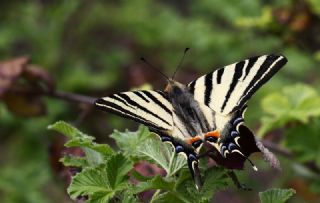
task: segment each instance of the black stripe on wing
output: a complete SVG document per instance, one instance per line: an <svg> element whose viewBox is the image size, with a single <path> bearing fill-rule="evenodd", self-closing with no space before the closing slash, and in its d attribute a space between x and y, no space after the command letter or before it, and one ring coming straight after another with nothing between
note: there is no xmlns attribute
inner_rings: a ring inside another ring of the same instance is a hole
<svg viewBox="0 0 320 203"><path fill-rule="evenodd" d="M153 110L148 110L148 109L142 106L133 100L127 95L123 93L119 93L121 94L116 94L121 97L128 103L133 106L138 108L143 111L157 118L167 124L170 125L170 123L169 123L164 119L160 117L155 113L151 111Z"/></svg>
<svg viewBox="0 0 320 203"><path fill-rule="evenodd" d="M133 91L134 95L135 94L142 99L147 102L151 102L139 91Z"/></svg>
<svg viewBox="0 0 320 203"><path fill-rule="evenodd" d="M223 111L229 99L231 94L234 90L238 82L238 81L241 77L243 73L243 69L245 64L245 61L240 61L242 62L237 63L235 67L235 71L232 79L232 82L226 95L225 98L224 102L221 108L221 111Z"/></svg>
<svg viewBox="0 0 320 203"><path fill-rule="evenodd" d="M164 128L163 128L156 124L152 122L146 120L138 115L134 114L127 110L116 104L105 100L101 98L95 101L95 105L97 108L120 116L123 117L133 120L137 122L158 130L168 130Z"/></svg>
<svg viewBox="0 0 320 203"><path fill-rule="evenodd" d="M254 77L249 84L244 92L245 94L240 99L237 107L241 107L245 104L258 89L269 80L270 80L272 76L278 72L287 62L287 60L284 56L278 55L268 55L266 59L263 63ZM232 111L236 110L238 108L234 107ZM267 73L265 72L269 69L271 69ZM277 59L282 58L279 60ZM271 67L269 66L274 65ZM263 74L266 73L265 75Z"/></svg>
<svg viewBox="0 0 320 203"><path fill-rule="evenodd" d="M257 61L259 57L257 56L255 57L253 57L247 60L249 61L248 64L245 69L245 77L242 79L245 80L249 73L251 69Z"/></svg>
<svg viewBox="0 0 320 203"><path fill-rule="evenodd" d="M212 85L212 78L213 72L210 73L205 76L205 91L204 100L206 105L208 105L209 104L211 99Z"/></svg>
<svg viewBox="0 0 320 203"><path fill-rule="evenodd" d="M158 105L166 111L167 113L172 114L171 110L169 109L163 104L154 96L148 91L142 91L147 97L148 95L148 98L152 100L154 103ZM166 98L162 96L164 95L159 94L163 97L164 100Z"/></svg>

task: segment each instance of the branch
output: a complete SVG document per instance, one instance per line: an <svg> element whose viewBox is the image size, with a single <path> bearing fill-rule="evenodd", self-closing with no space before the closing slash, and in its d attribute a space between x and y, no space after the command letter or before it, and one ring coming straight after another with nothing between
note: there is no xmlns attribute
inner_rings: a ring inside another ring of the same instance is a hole
<svg viewBox="0 0 320 203"><path fill-rule="evenodd" d="M47 91L24 88L13 88L10 92L19 93L41 95L63 100L70 102L81 103L88 105L93 105L96 99L95 97L85 96L77 94L67 92L57 91L53 91L49 92ZM294 159L295 155L287 149L283 148L278 145L266 140L261 140L264 146L268 148L272 151L285 157L289 159ZM306 162L308 163L303 163L304 166L310 170L316 173L320 173L320 168L313 162ZM207 150L204 154L200 154L199 157L207 156L208 154L211 150Z"/></svg>

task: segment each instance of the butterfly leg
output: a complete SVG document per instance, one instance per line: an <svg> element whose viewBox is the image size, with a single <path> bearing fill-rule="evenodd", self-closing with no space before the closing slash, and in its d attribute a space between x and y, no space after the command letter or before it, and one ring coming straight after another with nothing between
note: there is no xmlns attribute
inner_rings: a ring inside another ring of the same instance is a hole
<svg viewBox="0 0 320 203"><path fill-rule="evenodd" d="M241 184L234 171L233 170L229 170L231 171L228 171L228 174L229 176L237 187L239 189L245 190L247 191L251 191L252 189L248 187L244 184Z"/></svg>

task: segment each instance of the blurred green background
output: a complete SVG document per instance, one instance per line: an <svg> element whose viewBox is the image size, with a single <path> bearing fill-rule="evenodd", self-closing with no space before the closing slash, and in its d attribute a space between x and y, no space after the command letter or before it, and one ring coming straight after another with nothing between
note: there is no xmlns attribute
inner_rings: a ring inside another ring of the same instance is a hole
<svg viewBox="0 0 320 203"><path fill-rule="evenodd" d="M141 55L168 75L173 73L186 47L191 48L177 77L179 81L186 83L201 75L220 67L252 56L271 53L280 53L286 56L290 62L264 87L260 90L250 102L246 117L248 125L257 132L263 121L261 117L266 114L261 106L261 100L272 93L279 92L284 86L302 83L313 89L315 96L319 90L320 34L320 2L316 0L275 0L271 1L233 0L209 0L189 1L175 0L95 1L73 0L55 1L51 0L23 1L0 1L0 61L26 55L30 56L32 64L39 64L54 80L58 90L96 97L130 89L149 83L155 88L163 88L165 80L139 60ZM0 103L0 202L13 203L71 202L66 194L67 176L58 160L62 152L63 137L47 131L46 126L58 120L65 120L74 124L86 133L97 136L98 142L110 142L107 136L112 130L137 129L135 124L109 114L105 114L83 104L70 103L59 99L45 97L46 113L39 116L21 116L8 108L8 101ZM284 172L275 175L265 164L257 164L262 166L260 173L243 172L241 178L254 188L254 192L245 193L234 189L218 193L215 201L241 202L257 202L257 192L270 187L293 187L298 191L294 202L319 202L320 178L302 165L318 159L316 166L320 165L320 146L318 134L320 128L317 115L313 115L312 119L300 125L293 122L300 130L296 130L285 122L277 125L282 129L274 130L272 134L282 135L271 140L299 154L304 153L304 158L290 159L280 157ZM286 127L292 134L299 132L294 140L287 141ZM297 90L295 95L298 99L305 90ZM313 145L297 146L306 140ZM306 133L310 126L314 127Z"/></svg>

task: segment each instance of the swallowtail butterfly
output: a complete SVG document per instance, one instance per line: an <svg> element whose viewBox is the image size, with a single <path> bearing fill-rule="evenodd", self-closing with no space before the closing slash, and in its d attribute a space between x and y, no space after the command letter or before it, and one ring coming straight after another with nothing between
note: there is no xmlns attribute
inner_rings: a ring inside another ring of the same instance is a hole
<svg viewBox="0 0 320 203"><path fill-rule="evenodd" d="M147 90L124 92L116 94L96 100L95 105L101 110L110 112L146 125L154 132L159 135L162 141L170 143L176 152L185 155L191 173L195 181L197 187L201 186L200 177L198 167L199 162L198 157L199 150L205 142L213 146L214 152L214 158L217 163L229 169L242 169L246 160L249 160L255 170L256 168L248 158L253 152L263 152L268 151L255 137L253 133L244 125L244 114L247 102L253 94L277 72L286 64L287 60L284 56L272 54L254 57L232 64L216 70L193 81L186 85L178 82L173 79L168 79L168 83L164 91L155 90Z"/></svg>

